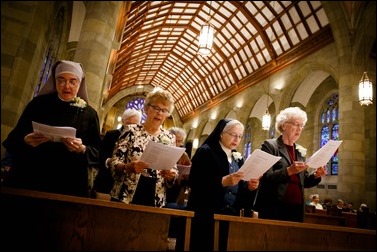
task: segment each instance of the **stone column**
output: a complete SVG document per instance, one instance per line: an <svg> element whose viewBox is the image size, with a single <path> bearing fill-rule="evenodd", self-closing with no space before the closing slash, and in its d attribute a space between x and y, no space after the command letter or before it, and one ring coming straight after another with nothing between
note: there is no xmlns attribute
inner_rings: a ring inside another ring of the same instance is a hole
<svg viewBox="0 0 377 252"><path fill-rule="evenodd" d="M105 77L110 55L115 37L115 33L117 25L118 16L120 15L123 4L122 1L86 1L86 13L85 18L75 54L74 61L80 62L83 64L86 74L86 81L90 105L96 109L100 116L101 112L100 105L102 94L102 88L104 84Z"/></svg>

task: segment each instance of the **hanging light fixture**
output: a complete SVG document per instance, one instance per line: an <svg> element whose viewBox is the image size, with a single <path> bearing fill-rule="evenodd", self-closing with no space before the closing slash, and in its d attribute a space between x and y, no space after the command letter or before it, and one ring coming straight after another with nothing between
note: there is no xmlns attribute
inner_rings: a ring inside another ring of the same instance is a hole
<svg viewBox="0 0 377 252"><path fill-rule="evenodd" d="M270 127L271 121L271 114L270 116L269 112L267 107L265 114L263 115L262 122L262 129L268 131Z"/></svg>
<svg viewBox="0 0 377 252"><path fill-rule="evenodd" d="M212 25L211 25L209 21L211 12L211 6L212 0L210 3L208 18L206 22L202 25L199 38L198 53L202 55L202 56L206 56L210 55L212 47L214 35L214 29Z"/></svg>
<svg viewBox="0 0 377 252"><path fill-rule="evenodd" d="M364 35L363 33L364 38L363 45L364 68L364 72L359 83L359 101L360 105L364 105L369 106L367 105L373 104L373 87L372 83L368 77L366 70L366 64L365 43L366 38L365 33L365 4L367 3L364 3L363 24L363 29Z"/></svg>
<svg viewBox="0 0 377 252"><path fill-rule="evenodd" d="M360 81L359 82L359 101L360 105L364 105L369 106L367 105L373 104L373 88L372 83L369 79L366 71L365 70Z"/></svg>
<svg viewBox="0 0 377 252"><path fill-rule="evenodd" d="M271 121L271 116L269 113L268 106L269 108L269 100L270 92L269 94L270 82L270 78L269 76L268 85L268 91L267 100L266 111L264 115L262 117L262 129L267 131L270 129ZM272 45L273 31L272 26L272 24L270 28L271 30L271 34L269 40ZM275 1L273 2L272 3L272 9L274 10L275 5Z"/></svg>
<svg viewBox="0 0 377 252"><path fill-rule="evenodd" d="M268 131L270 127L271 121L271 114L270 116L268 108L269 104L269 82L268 84L268 91L267 102L266 111L262 118L262 128L263 130L267 130Z"/></svg>

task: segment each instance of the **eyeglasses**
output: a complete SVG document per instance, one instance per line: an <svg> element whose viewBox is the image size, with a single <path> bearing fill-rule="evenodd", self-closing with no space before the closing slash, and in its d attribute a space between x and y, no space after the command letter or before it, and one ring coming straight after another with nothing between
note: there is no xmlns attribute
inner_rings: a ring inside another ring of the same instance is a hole
<svg viewBox="0 0 377 252"><path fill-rule="evenodd" d="M68 83L70 87L77 87L80 82L76 79L71 79L67 80L61 77L58 77L56 80L59 85L63 87Z"/></svg>
<svg viewBox="0 0 377 252"><path fill-rule="evenodd" d="M228 134L235 139L236 139L239 138L237 139L242 139L243 135L238 135L234 133L224 132Z"/></svg>
<svg viewBox="0 0 377 252"><path fill-rule="evenodd" d="M295 123L291 122L285 122L288 123L296 127L297 128L299 128L304 129L305 128L304 124Z"/></svg>
<svg viewBox="0 0 377 252"><path fill-rule="evenodd" d="M165 109L161 109L160 107L153 105L148 105L151 107L156 111L154 112L161 112L163 114L168 114L169 112L169 110Z"/></svg>

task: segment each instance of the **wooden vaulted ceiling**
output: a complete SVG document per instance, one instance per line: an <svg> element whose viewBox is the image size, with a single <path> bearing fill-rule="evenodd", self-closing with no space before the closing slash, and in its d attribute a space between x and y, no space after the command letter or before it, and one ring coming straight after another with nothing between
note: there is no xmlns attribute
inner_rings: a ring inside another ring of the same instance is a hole
<svg viewBox="0 0 377 252"><path fill-rule="evenodd" d="M333 41L333 35L325 12L320 1L138 1L131 3L130 9L124 16L125 23L120 48L117 53L113 77L108 94L108 100L122 90L133 86L146 85L159 86L171 92L175 101L175 108L183 123L204 110L216 105L228 97L240 92L271 74L323 47ZM214 42L210 56L204 57L197 53L200 28L208 20L215 27Z"/></svg>

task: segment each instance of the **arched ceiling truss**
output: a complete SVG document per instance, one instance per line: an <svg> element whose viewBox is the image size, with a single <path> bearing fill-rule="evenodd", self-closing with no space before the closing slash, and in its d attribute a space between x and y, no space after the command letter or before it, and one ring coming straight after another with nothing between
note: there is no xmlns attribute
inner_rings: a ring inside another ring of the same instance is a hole
<svg viewBox="0 0 377 252"><path fill-rule="evenodd" d="M199 113L218 104L228 97L238 93L284 67L312 53L333 41L333 37L328 20L320 1L137 1L131 3L130 10L124 14L125 25L120 48L116 55L116 61L112 80L108 95L108 100L120 91L130 87L146 85L158 86L171 92L175 100L175 108L182 121L185 122ZM215 27L214 44L210 55L205 57L198 54L198 39L201 25L208 20Z"/></svg>

